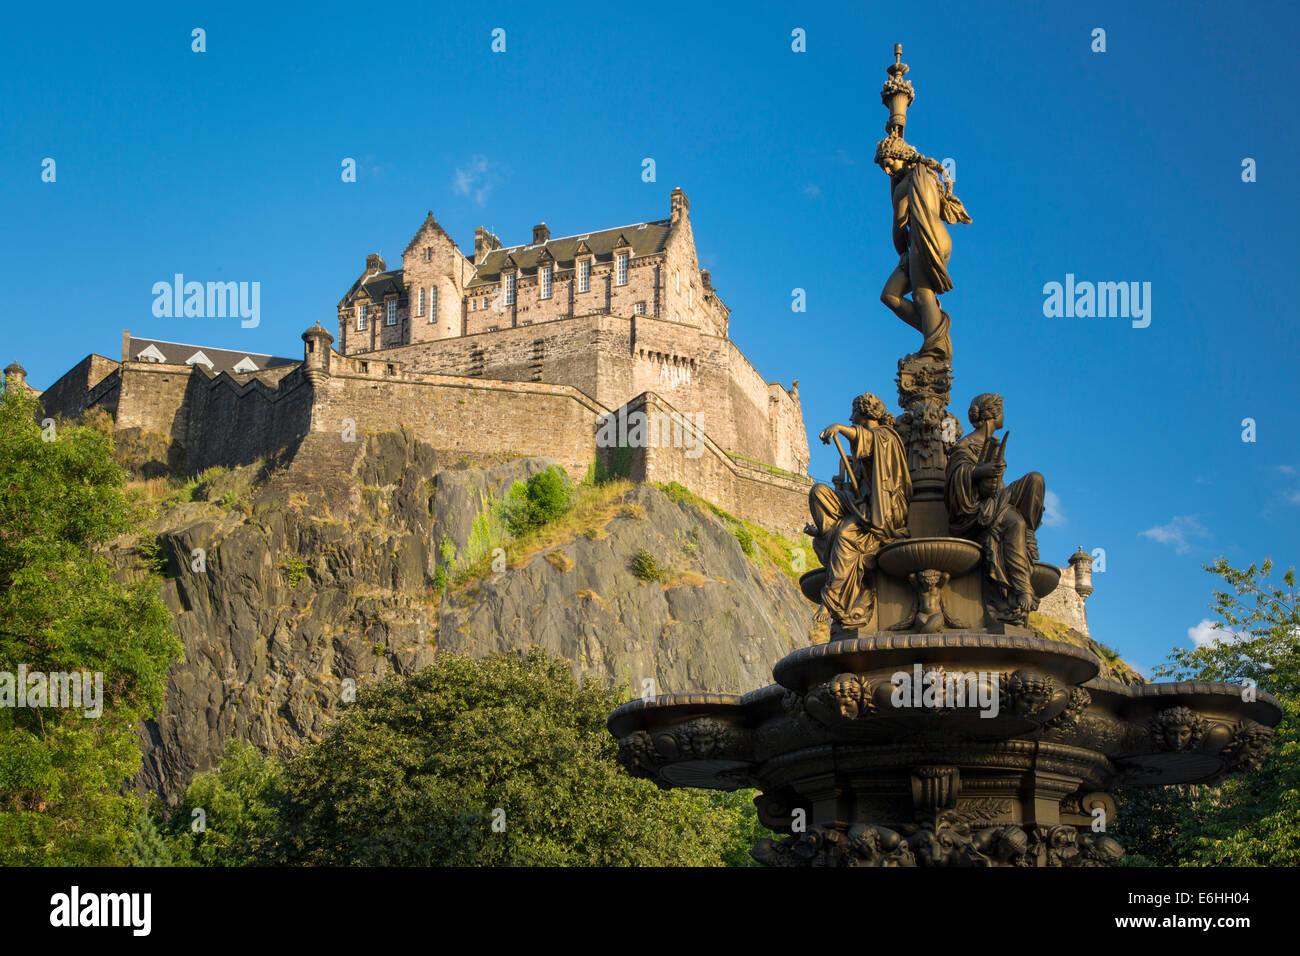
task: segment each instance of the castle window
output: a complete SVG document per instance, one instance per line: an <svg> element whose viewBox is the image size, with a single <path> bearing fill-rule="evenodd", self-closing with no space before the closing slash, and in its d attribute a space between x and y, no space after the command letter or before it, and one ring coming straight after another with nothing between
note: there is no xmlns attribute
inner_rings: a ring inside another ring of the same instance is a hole
<svg viewBox="0 0 1300 956"><path fill-rule="evenodd" d="M675 271L675 290L679 295L680 291L680 271Z"/></svg>
<svg viewBox="0 0 1300 956"><path fill-rule="evenodd" d="M437 321L438 309L438 288L434 286L429 289L430 297L430 302L429 321L432 323Z"/></svg>
<svg viewBox="0 0 1300 956"><path fill-rule="evenodd" d="M620 253L617 257L617 273L616 284L620 286L626 286L628 278L628 273L629 253Z"/></svg>
<svg viewBox="0 0 1300 956"><path fill-rule="evenodd" d="M552 267L548 266L540 269L540 297L544 299L549 299L552 295Z"/></svg>
<svg viewBox="0 0 1300 956"><path fill-rule="evenodd" d="M590 287L591 265L590 260L584 260L579 263L578 272L578 291L583 293L588 292Z"/></svg>
<svg viewBox="0 0 1300 956"><path fill-rule="evenodd" d="M423 316L425 313L425 297L426 293L424 288L420 288L418 291L417 308L417 316Z"/></svg>
<svg viewBox="0 0 1300 956"><path fill-rule="evenodd" d="M507 273L503 278L503 287L504 305L515 305L515 291L516 275L513 273Z"/></svg>
<svg viewBox="0 0 1300 956"><path fill-rule="evenodd" d="M475 298L470 300L471 304L471 311L477 311L478 307L478 300L479 299Z"/></svg>
<svg viewBox="0 0 1300 956"><path fill-rule="evenodd" d="M433 252L432 247L425 247L424 252L424 260L426 263L431 262Z"/></svg>
<svg viewBox="0 0 1300 956"><path fill-rule="evenodd" d="M634 313L637 315L646 315L646 301L637 301L634 306Z"/></svg>
<svg viewBox="0 0 1300 956"><path fill-rule="evenodd" d="M357 331L365 331L367 328L367 308L365 304L358 304L356 307L356 327Z"/></svg>

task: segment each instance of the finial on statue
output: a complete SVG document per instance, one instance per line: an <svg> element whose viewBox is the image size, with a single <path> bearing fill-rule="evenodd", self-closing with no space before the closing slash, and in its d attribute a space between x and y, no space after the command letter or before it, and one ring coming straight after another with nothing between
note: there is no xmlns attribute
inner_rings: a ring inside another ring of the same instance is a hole
<svg viewBox="0 0 1300 956"><path fill-rule="evenodd" d="M891 111L886 126L887 135L902 137L907 117L907 110L916 97L910 81L903 78L910 68L901 61L902 46L899 42L894 48L895 62L887 67L889 77L881 91L882 103Z"/></svg>

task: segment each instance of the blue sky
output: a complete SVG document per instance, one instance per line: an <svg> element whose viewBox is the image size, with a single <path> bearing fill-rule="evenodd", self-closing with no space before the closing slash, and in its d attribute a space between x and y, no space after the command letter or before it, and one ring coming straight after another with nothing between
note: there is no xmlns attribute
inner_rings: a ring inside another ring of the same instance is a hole
<svg viewBox="0 0 1300 956"><path fill-rule="evenodd" d="M886 178L870 162L886 116L877 94L898 41L917 92L906 133L925 155L956 160L956 190L975 222L953 228L954 411L962 416L971 395L991 389L1006 396L1010 476L1038 469L1059 498L1059 520L1039 533L1044 559L1063 562L1078 544L1107 551L1089 608L1093 634L1147 668L1205 618L1214 579L1199 567L1221 553L1236 563L1297 564L1300 463L1295 441L1297 318L1284 282L1296 272L1297 191L1289 177L1297 152L1297 10L1290 4L1141 3L1082 4L784 4L386 4L381 6L212 4L15 8L0 39L5 94L0 101L0 272L11 297L1 362L19 359L42 388L90 351L118 356L121 332L295 356L311 322L333 323L334 305L374 250L394 263L429 209L467 251L478 224L517 244L543 219L557 235L667 216L670 188L686 189L703 264L732 311L732 336L768 379L799 379L809 433L845 418L851 396L872 389L894 404L895 361L919 339L877 301L893 264ZM237 320L153 318L151 285L179 271L191 278L260 281L262 324L242 330ZM1137 330L1124 318L1045 318L1043 285L1070 272L1080 280L1151 282L1151 326ZM814 440L813 473L830 473L835 460ZM206 29L207 53L190 52L192 28ZM343 158L358 160L358 182L341 182ZM41 183L43 158L56 159L57 182ZM807 312L790 311L793 288L806 289ZM491 30L506 29L506 53L491 52ZM806 30L807 52L791 51L792 29ZM657 182L641 181L643 158L656 160ZM1257 442L1240 440L1245 417L1257 421ZM1257 182L1241 182L1245 157L1257 161ZM1106 30L1106 53L1091 52L1093 29Z"/></svg>

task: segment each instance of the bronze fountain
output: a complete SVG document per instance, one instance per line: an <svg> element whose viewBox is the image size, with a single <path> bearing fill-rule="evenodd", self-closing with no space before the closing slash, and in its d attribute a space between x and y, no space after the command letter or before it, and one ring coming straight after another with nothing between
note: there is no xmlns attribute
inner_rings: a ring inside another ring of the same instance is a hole
<svg viewBox="0 0 1300 956"><path fill-rule="evenodd" d="M752 855L768 865L969 866L1097 866L1116 862L1125 851L1105 830L1117 818L1113 788L1211 782L1225 774L1257 768L1267 757L1282 708L1271 695L1235 685L1206 682L1127 684L1100 677L1100 661L1089 649L1044 637L1028 626L1028 615L1057 585L1061 569L1039 560L1035 535L1042 519L1046 482L1036 471L1005 483L1007 446L1001 396L987 392L971 400L968 435L948 408L952 378L950 320L938 297L953 287L946 267L952 245L944 224L971 223L942 166L904 142L907 111L915 96L898 44L881 97L890 114L875 160L890 179L894 242L900 257L880 300L923 336L922 348L898 361L898 419L870 392L854 398L849 425L831 424L819 437L840 449L840 475L811 491L809 533L822 566L803 575L800 588L830 625L830 640L787 655L774 666L775 684L742 696L708 693L664 695L624 704L607 721L627 771L665 787L756 788L759 820L784 838L760 841Z"/></svg>

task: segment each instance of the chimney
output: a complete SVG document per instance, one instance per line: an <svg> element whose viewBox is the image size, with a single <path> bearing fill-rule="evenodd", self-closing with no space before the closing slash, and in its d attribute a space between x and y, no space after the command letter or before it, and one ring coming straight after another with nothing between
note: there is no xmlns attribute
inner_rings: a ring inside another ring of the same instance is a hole
<svg viewBox="0 0 1300 956"><path fill-rule="evenodd" d="M378 254L369 254L366 260L366 274L381 273L386 271L386 264L382 257Z"/></svg>
<svg viewBox="0 0 1300 956"><path fill-rule="evenodd" d="M676 224L681 218L689 218L689 201L684 191L679 187L675 187L670 194L670 220L672 224Z"/></svg>
<svg viewBox="0 0 1300 956"><path fill-rule="evenodd" d="M476 265L481 264L490 252L501 247L501 242L496 236L483 227L478 227L475 231L475 254L474 261Z"/></svg>
<svg viewBox="0 0 1300 956"><path fill-rule="evenodd" d="M548 242L550 237L550 232L547 223L543 222L533 226L533 236L532 245L538 245Z"/></svg>
<svg viewBox="0 0 1300 956"><path fill-rule="evenodd" d="M21 390L26 388L25 376L27 371L15 361L4 369L5 384L6 390L11 389Z"/></svg>

